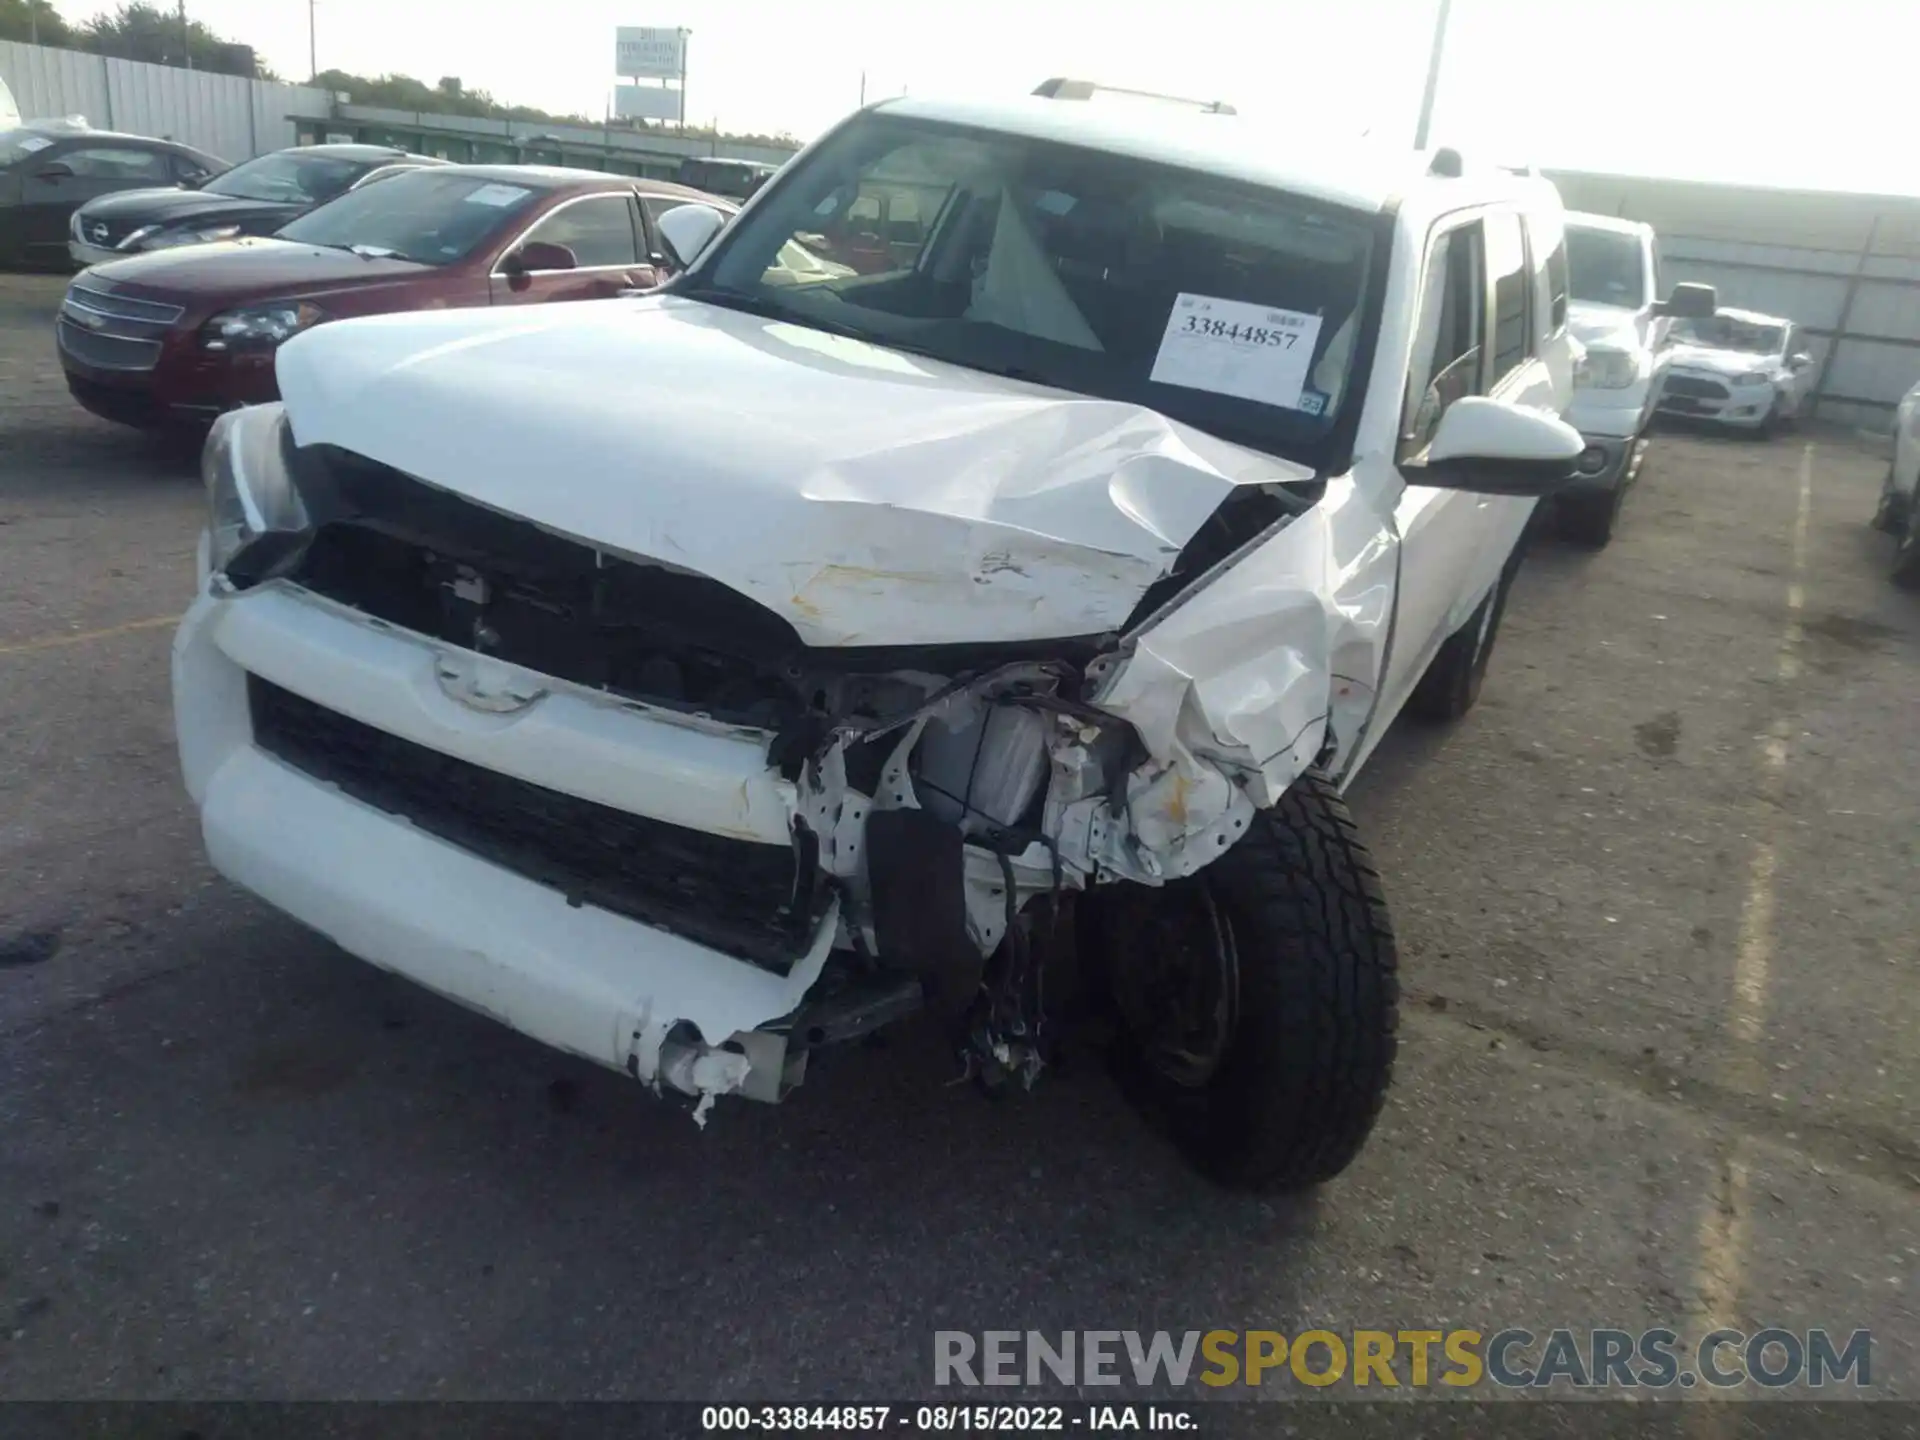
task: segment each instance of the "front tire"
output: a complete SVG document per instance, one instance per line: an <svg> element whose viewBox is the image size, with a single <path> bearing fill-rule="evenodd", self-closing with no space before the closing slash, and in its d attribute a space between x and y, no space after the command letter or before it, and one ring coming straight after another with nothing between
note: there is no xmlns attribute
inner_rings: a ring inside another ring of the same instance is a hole
<svg viewBox="0 0 1920 1440"><path fill-rule="evenodd" d="M1265 1191L1299 1190L1329 1180L1353 1162L1376 1121L1390 1081L1398 1021L1397 952L1378 875L1340 796L1324 775L1304 774L1225 854L1195 875L1158 888L1124 885L1100 891L1096 925L1123 1031L1115 1061L1128 1098L1162 1126L1196 1169L1224 1186Z"/></svg>
<svg viewBox="0 0 1920 1440"><path fill-rule="evenodd" d="M1456 632L1442 644L1405 704L1408 714L1430 723L1450 723L1464 717L1479 698L1519 558L1517 554L1505 566L1489 594Z"/></svg>
<svg viewBox="0 0 1920 1440"><path fill-rule="evenodd" d="M1894 585L1905 590L1920 591L1920 496L1908 504L1903 533L1900 538L1894 559L1890 577Z"/></svg>
<svg viewBox="0 0 1920 1440"><path fill-rule="evenodd" d="M1890 462L1876 510L1870 522L1873 529L1900 537L1904 532L1904 514L1896 497L1895 478L1895 464Z"/></svg>
<svg viewBox="0 0 1920 1440"><path fill-rule="evenodd" d="M1611 541L1624 495L1622 487L1617 485L1608 491L1597 494L1582 495L1555 502L1557 530L1562 538L1585 549L1598 550L1603 548Z"/></svg>

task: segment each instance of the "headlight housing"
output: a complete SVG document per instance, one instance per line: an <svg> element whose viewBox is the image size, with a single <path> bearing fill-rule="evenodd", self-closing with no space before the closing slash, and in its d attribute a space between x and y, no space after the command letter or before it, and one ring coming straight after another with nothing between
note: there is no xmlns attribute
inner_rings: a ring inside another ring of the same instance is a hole
<svg viewBox="0 0 1920 1440"><path fill-rule="evenodd" d="M1575 379L1576 386L1584 388L1621 389L1632 385L1638 377L1637 357L1630 351L1603 347L1589 347L1583 360L1576 370Z"/></svg>
<svg viewBox="0 0 1920 1440"><path fill-rule="evenodd" d="M1768 373L1755 371L1737 376L1732 383L1737 386L1770 385L1773 379Z"/></svg>
<svg viewBox="0 0 1920 1440"><path fill-rule="evenodd" d="M240 554L266 537L280 537L274 550L292 549L310 530L310 516L286 462L290 433L281 403L270 403L227 412L214 423L203 452L201 469L208 507L209 562L214 575L222 575ZM252 581L229 576L229 588L243 588Z"/></svg>
<svg viewBox="0 0 1920 1440"><path fill-rule="evenodd" d="M234 238L242 234L238 224L227 224L207 227L192 227L168 230L158 225L143 227L134 231L117 248L128 251L149 251L193 244L214 242Z"/></svg>
<svg viewBox="0 0 1920 1440"><path fill-rule="evenodd" d="M209 319L200 331L201 349L217 353L272 350L294 335L327 318L324 311L309 302L278 302L226 311Z"/></svg>

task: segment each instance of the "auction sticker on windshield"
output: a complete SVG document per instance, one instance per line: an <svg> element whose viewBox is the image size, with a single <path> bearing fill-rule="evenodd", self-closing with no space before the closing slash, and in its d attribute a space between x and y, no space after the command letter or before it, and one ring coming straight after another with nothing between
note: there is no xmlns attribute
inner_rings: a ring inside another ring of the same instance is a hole
<svg viewBox="0 0 1920 1440"><path fill-rule="evenodd" d="M525 188L503 184L487 184L476 189L464 197L466 203L498 207L503 207L513 204L526 197L529 192Z"/></svg>
<svg viewBox="0 0 1920 1440"><path fill-rule="evenodd" d="M1151 381L1232 396L1274 406L1299 410L1321 323L1320 316L1221 298L1182 293L1177 296L1150 375Z"/></svg>

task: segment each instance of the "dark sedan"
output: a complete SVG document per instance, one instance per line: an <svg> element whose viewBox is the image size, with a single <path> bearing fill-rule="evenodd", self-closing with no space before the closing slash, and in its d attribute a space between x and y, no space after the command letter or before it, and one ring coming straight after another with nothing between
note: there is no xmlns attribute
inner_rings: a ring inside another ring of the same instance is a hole
<svg viewBox="0 0 1920 1440"><path fill-rule="evenodd" d="M151 250L272 233L300 215L352 189L409 169L443 165L443 161L393 148L369 145L333 144L285 149L246 161L198 187L138 190L111 195L87 203L72 215L68 252L75 264L84 267Z"/></svg>
<svg viewBox="0 0 1920 1440"><path fill-rule="evenodd" d="M289 223L276 237L214 242L125 258L81 272L70 284L57 321L58 347L70 390L82 406L104 418L143 427L206 423L228 408L277 399L273 357L280 343L309 327L342 318L420 309L602 298L660 283L674 268L654 218L675 206L701 202L730 213L731 204L670 183L570 170L519 166L446 166L412 171L342 195Z"/></svg>
<svg viewBox="0 0 1920 1440"><path fill-rule="evenodd" d="M71 121L32 122L0 133L0 265L67 268L70 218L79 206L113 192L202 182L228 169L227 162L177 142L93 130Z"/></svg>

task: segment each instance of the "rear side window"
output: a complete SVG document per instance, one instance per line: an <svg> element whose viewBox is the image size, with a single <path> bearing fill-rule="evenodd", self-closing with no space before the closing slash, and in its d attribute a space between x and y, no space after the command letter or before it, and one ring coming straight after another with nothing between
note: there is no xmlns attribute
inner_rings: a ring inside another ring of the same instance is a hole
<svg viewBox="0 0 1920 1440"><path fill-rule="evenodd" d="M1518 216L1508 211L1492 214L1485 223L1487 269L1492 282L1494 303L1492 361L1490 389L1523 364L1534 352L1525 250Z"/></svg>
<svg viewBox="0 0 1920 1440"><path fill-rule="evenodd" d="M561 207L535 227L522 243L537 241L562 245L574 254L577 268L601 268L637 264L638 256L631 202L623 195L607 195L580 200Z"/></svg>
<svg viewBox="0 0 1920 1440"><path fill-rule="evenodd" d="M60 157L77 178L108 182L151 182L157 185L171 183L172 177L168 167L168 156L163 152L127 147L83 147L64 151Z"/></svg>

